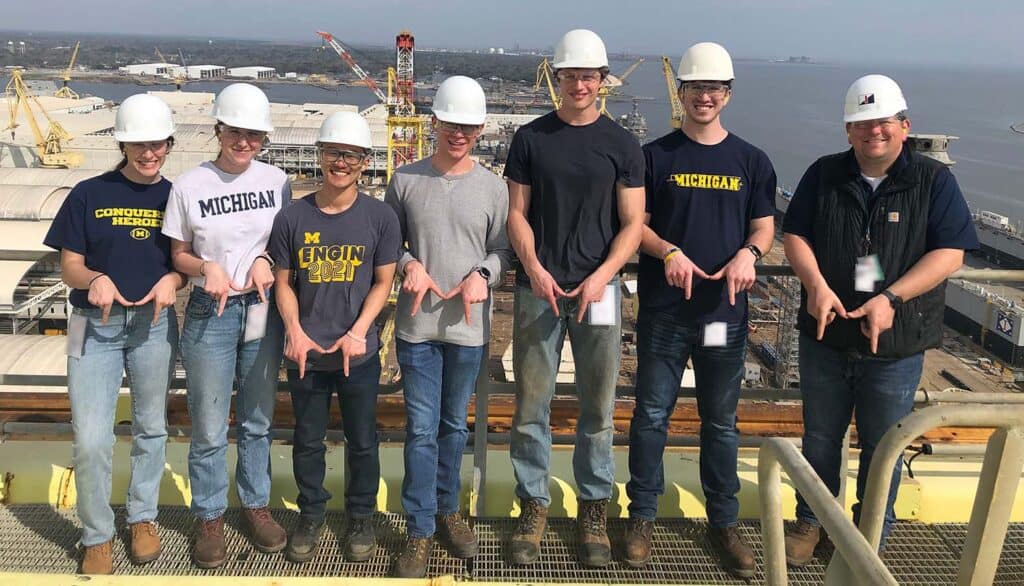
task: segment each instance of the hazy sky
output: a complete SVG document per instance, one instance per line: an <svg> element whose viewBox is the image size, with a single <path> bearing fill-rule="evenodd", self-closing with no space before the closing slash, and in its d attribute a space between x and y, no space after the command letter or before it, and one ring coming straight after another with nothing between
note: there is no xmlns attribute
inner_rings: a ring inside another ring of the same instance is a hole
<svg viewBox="0 0 1024 586"><path fill-rule="evenodd" d="M610 51L678 55L692 42L711 40L724 44L735 57L769 58L804 54L820 60L875 63L949 63L985 66L1019 66L1024 63L1024 42L1020 33L1024 15L1024 2L1017 0L867 0L841 2L802 0L745 0L696 2L639 0L428 0L370 0L362 2L339 0L276 0L220 1L178 0L148 4L111 0L32 0L4 3L0 28L11 29L202 36L258 39L315 41L314 30L325 29L352 44L389 44L399 29L412 29L420 46L479 47L549 47L570 28L591 28L603 37Z"/></svg>

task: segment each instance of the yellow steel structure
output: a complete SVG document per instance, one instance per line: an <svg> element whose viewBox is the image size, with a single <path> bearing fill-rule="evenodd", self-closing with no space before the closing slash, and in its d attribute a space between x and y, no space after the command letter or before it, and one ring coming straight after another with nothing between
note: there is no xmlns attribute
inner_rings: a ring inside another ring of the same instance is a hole
<svg viewBox="0 0 1024 586"><path fill-rule="evenodd" d="M560 106L561 100L555 88L553 79L554 73L549 61L546 57L537 67L534 91L541 91L542 83L546 84L553 107L557 110Z"/></svg>
<svg viewBox="0 0 1024 586"><path fill-rule="evenodd" d="M561 104L561 99L556 90L554 81L555 73L548 59L544 58L537 68L534 91L542 90L542 84L546 86L553 106L557 110ZM612 118L606 107L607 98L612 88L622 85L621 78L608 75L601 85L598 91L598 111L607 117ZM631 73L644 59L640 59L637 63L632 64L627 71Z"/></svg>
<svg viewBox="0 0 1024 586"><path fill-rule="evenodd" d="M5 130L11 130L12 140L16 126L19 107L23 110L26 118L32 130L41 167L50 168L72 168L80 166L85 158L81 153L66 150L66 145L73 137L64 127L50 117L38 100L30 91L23 80L21 70L13 70L6 91L9 110L9 124ZM36 107L48 121L47 132L43 135L30 103L35 103Z"/></svg>
<svg viewBox="0 0 1024 586"><path fill-rule="evenodd" d="M676 80L672 64L668 57L662 56L663 71L667 85L669 103L672 111L670 123L673 128L680 128L685 115L683 107L678 95Z"/></svg>
<svg viewBox="0 0 1024 586"><path fill-rule="evenodd" d="M62 77L63 85L54 93L55 97L73 99L79 99L79 95L73 90L68 85L71 78L71 74L80 48L80 42L77 41L73 51L68 65Z"/></svg>
<svg viewBox="0 0 1024 586"><path fill-rule="evenodd" d="M412 114L405 116L396 114L393 105L396 101L395 92L397 80L396 68L388 67L388 75L386 103L388 107L387 128L388 133L386 178L389 182L395 168L395 152L415 152L415 160L423 159L425 151L425 131L427 124L427 120L424 116L415 114L415 108L410 104ZM411 161L402 161L403 165L410 162Z"/></svg>

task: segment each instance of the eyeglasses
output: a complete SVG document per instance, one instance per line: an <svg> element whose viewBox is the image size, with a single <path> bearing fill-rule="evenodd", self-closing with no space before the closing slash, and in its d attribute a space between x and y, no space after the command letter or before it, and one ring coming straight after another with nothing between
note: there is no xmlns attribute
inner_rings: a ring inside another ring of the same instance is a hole
<svg viewBox="0 0 1024 586"><path fill-rule="evenodd" d="M901 118L895 117L888 117L890 118L881 119L867 120L852 122L851 126L856 129L861 130L869 130L873 129L877 126L884 130L890 130L902 122Z"/></svg>
<svg viewBox="0 0 1024 586"><path fill-rule="evenodd" d="M354 166L363 163L367 157L366 153L353 151L343 150L332 148L320 149L320 155L324 162L333 164L342 159L346 165Z"/></svg>
<svg viewBox="0 0 1024 586"><path fill-rule="evenodd" d="M562 82L574 83L581 82L585 84L593 84L601 81L601 74L598 72L579 72L577 73L565 71L559 71L556 76L559 81Z"/></svg>
<svg viewBox="0 0 1024 586"><path fill-rule="evenodd" d="M129 148L140 153L150 151L154 154L159 155L168 151L171 145L167 139L162 141L142 142L135 142L125 143L127 148Z"/></svg>
<svg viewBox="0 0 1024 586"><path fill-rule="evenodd" d="M478 135L482 132L482 125L460 124L452 123L438 120L436 123L436 129L441 132L453 135L460 133L468 138L472 138Z"/></svg>
<svg viewBox="0 0 1024 586"><path fill-rule="evenodd" d="M242 129L224 125L221 125L221 133L227 140L235 142L243 140L250 143L262 143L268 137L266 132Z"/></svg>
<svg viewBox="0 0 1024 586"><path fill-rule="evenodd" d="M731 88L728 84L714 83L692 82L694 83L684 83L682 87L684 92L693 95L699 95L708 94L709 96L718 97L724 96L726 92Z"/></svg>

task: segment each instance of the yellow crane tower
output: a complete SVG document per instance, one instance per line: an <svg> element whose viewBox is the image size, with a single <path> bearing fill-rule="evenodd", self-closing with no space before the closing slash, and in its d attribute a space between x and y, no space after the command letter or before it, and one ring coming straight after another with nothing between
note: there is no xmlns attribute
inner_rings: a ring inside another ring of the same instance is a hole
<svg viewBox="0 0 1024 586"><path fill-rule="evenodd" d="M10 114L9 124L5 130L11 130L12 140L17 123L18 109L22 109L33 133L38 156L40 160L40 166L48 168L72 168L80 166L85 158L81 153L66 150L65 144L74 138L64 127L51 118L23 81L21 71L17 69L11 72L11 78L5 89ZM30 104L35 103L36 107L48 121L47 134L43 135Z"/></svg>
<svg viewBox="0 0 1024 586"><path fill-rule="evenodd" d="M68 85L71 78L71 74L80 48L80 42L77 41L73 51L68 65L62 77L63 85L54 94L55 97L72 99L79 99L79 95L73 90Z"/></svg>
<svg viewBox="0 0 1024 586"><path fill-rule="evenodd" d="M673 128L680 128L685 114L683 106L678 96L677 85L672 64L668 57L662 56L663 71L667 85L669 103L672 111L670 123Z"/></svg>
<svg viewBox="0 0 1024 586"><path fill-rule="evenodd" d="M551 101L553 106L556 111L560 106L560 97L555 89L553 80L554 74L553 70L547 58L544 58L537 68L534 91L541 91L542 83L546 83Z"/></svg>
<svg viewBox="0 0 1024 586"><path fill-rule="evenodd" d="M599 102L598 109L600 113L613 119L606 106L608 96L623 85L625 79L635 71L646 59L640 58L626 69L623 74L616 76L609 73L605 78L598 91L598 98ZM544 58L537 68L534 91L540 91L543 83L547 87L550 99L555 109L560 107L561 100L555 88L554 77L554 71L548 59Z"/></svg>

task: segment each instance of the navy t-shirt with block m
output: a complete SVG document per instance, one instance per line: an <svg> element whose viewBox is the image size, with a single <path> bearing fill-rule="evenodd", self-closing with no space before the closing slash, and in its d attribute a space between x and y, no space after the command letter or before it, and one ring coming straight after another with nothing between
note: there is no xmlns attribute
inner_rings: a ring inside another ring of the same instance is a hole
<svg viewBox="0 0 1024 586"><path fill-rule="evenodd" d="M169 239L160 231L172 183L165 179L153 184L140 184L130 181L119 171L111 171L79 183L73 188L55 217L43 243L59 251L65 249L83 255L86 267L109 276L124 298L133 302L144 298L160 278L172 271ZM74 289L70 296L71 305L81 308L93 308L88 299L88 289Z"/></svg>
<svg viewBox="0 0 1024 586"><path fill-rule="evenodd" d="M773 216L775 209L776 174L770 161L764 152L732 133L716 145L706 145L695 142L681 131L675 131L644 146L646 165L646 211L650 216L649 227L660 237L676 246L709 276L724 267L747 242L751 219ZM665 278L663 259L640 253L639 284L639 305L646 310L670 313L682 321L701 324L720 321L738 324L747 318L746 293L737 294L735 306L729 304L727 284L724 279L711 281L694 276L691 299L686 301L683 289L669 285Z"/></svg>

